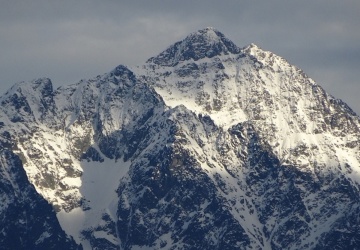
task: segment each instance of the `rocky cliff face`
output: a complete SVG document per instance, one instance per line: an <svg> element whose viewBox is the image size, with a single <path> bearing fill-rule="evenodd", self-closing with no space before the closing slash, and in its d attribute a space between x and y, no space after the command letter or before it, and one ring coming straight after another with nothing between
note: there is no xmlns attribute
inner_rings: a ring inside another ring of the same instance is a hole
<svg viewBox="0 0 360 250"><path fill-rule="evenodd" d="M80 249L72 238L67 235L62 229L50 204L42 197L38 194L28 180L21 161L19 157L9 150L7 145L2 142L2 149L0 153L0 198L1 202L0 217L1 232L0 243L0 249Z"/></svg>
<svg viewBox="0 0 360 250"><path fill-rule="evenodd" d="M52 205L62 228L66 233L53 243L74 245L69 236L86 249L353 249L360 247L359 208L360 126L358 116L344 103L328 94L302 71L282 58L253 44L243 48L238 47L217 30L206 28L190 35L140 66L131 69L121 66L104 75L54 90L48 78L17 84L1 98L0 129L3 152L18 160L16 171L25 178L37 199L46 200ZM8 178L4 171L4 179L13 183L0 194L5 196L16 190L16 177ZM48 206L52 229L60 230L53 211ZM11 208L2 209L1 216L8 219ZM3 161L6 170L12 167L9 161ZM19 206L24 213L34 210ZM39 228L44 233L51 229ZM38 242L30 237L29 242Z"/></svg>

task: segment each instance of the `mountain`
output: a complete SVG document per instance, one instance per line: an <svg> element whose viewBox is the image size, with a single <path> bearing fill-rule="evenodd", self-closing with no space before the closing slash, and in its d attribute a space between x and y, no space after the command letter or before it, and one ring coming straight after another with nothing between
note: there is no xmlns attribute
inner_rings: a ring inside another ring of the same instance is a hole
<svg viewBox="0 0 360 250"><path fill-rule="evenodd" d="M16 84L0 98L1 188L0 196L6 205L0 211L2 234L0 241L6 243L4 249L40 249L45 248L84 249L360 249L360 198L359 187L360 149L360 118L342 101L331 96L301 70L280 57L253 44L240 49L215 28L207 28L193 33L140 66L131 68L120 65L108 73L54 90L51 81L45 78ZM12 234L15 229L21 242L25 242L21 246L15 245ZM31 232L24 225L25 218L32 218Z"/></svg>

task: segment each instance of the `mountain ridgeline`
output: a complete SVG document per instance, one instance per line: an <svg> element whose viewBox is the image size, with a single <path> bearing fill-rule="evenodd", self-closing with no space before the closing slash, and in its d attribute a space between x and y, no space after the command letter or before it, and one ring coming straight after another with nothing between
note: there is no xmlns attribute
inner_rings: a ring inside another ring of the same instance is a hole
<svg viewBox="0 0 360 250"><path fill-rule="evenodd" d="M138 67L119 66L108 73L54 90L50 80L46 78L16 84L0 98L0 231L0 249L270 249L360 249L360 119L343 101L331 96L300 69L290 64L284 59L253 44L240 48L214 28L207 28L193 33Z"/></svg>

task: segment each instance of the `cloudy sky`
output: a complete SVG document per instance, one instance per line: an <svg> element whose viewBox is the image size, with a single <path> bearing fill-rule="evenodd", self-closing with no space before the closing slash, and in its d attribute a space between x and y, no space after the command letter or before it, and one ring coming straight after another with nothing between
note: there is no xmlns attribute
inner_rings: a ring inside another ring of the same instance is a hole
<svg viewBox="0 0 360 250"><path fill-rule="evenodd" d="M236 44L242 48L252 42L285 58L291 63L298 66L334 96L346 102L360 115L360 0L306 0L302 1L280 0L259 1L229 0L184 0L180 1L166 0L133 0L129 1L113 0L65 0L59 1L37 0L28 1L22 0L0 0L0 95L16 82L30 80L41 77L50 77L55 86L74 83L82 79L87 79L107 72L119 64L131 65L139 65L190 33L209 26L214 27L223 33Z"/></svg>

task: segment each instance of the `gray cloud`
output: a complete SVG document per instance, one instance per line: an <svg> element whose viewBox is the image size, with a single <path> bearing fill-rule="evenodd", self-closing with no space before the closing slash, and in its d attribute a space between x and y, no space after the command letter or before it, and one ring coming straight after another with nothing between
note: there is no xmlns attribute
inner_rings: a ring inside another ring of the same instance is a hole
<svg viewBox="0 0 360 250"><path fill-rule="evenodd" d="M56 86L75 82L83 78L89 78L107 72L119 64L134 65L140 64L191 32L211 25L218 29L239 46L244 46L252 42L285 58L291 63L297 65L333 95L345 101L360 115L360 102L356 96L359 91L360 39L360 2L356 0L337 1L333 0L301 1L274 0L270 1L239 1L233 0L217 1L213 0L179 1L142 0L130 1L103 0L53 1L42 0L26 1L15 0L11 1L0 0L0 94L16 82L45 76L50 77Z"/></svg>

